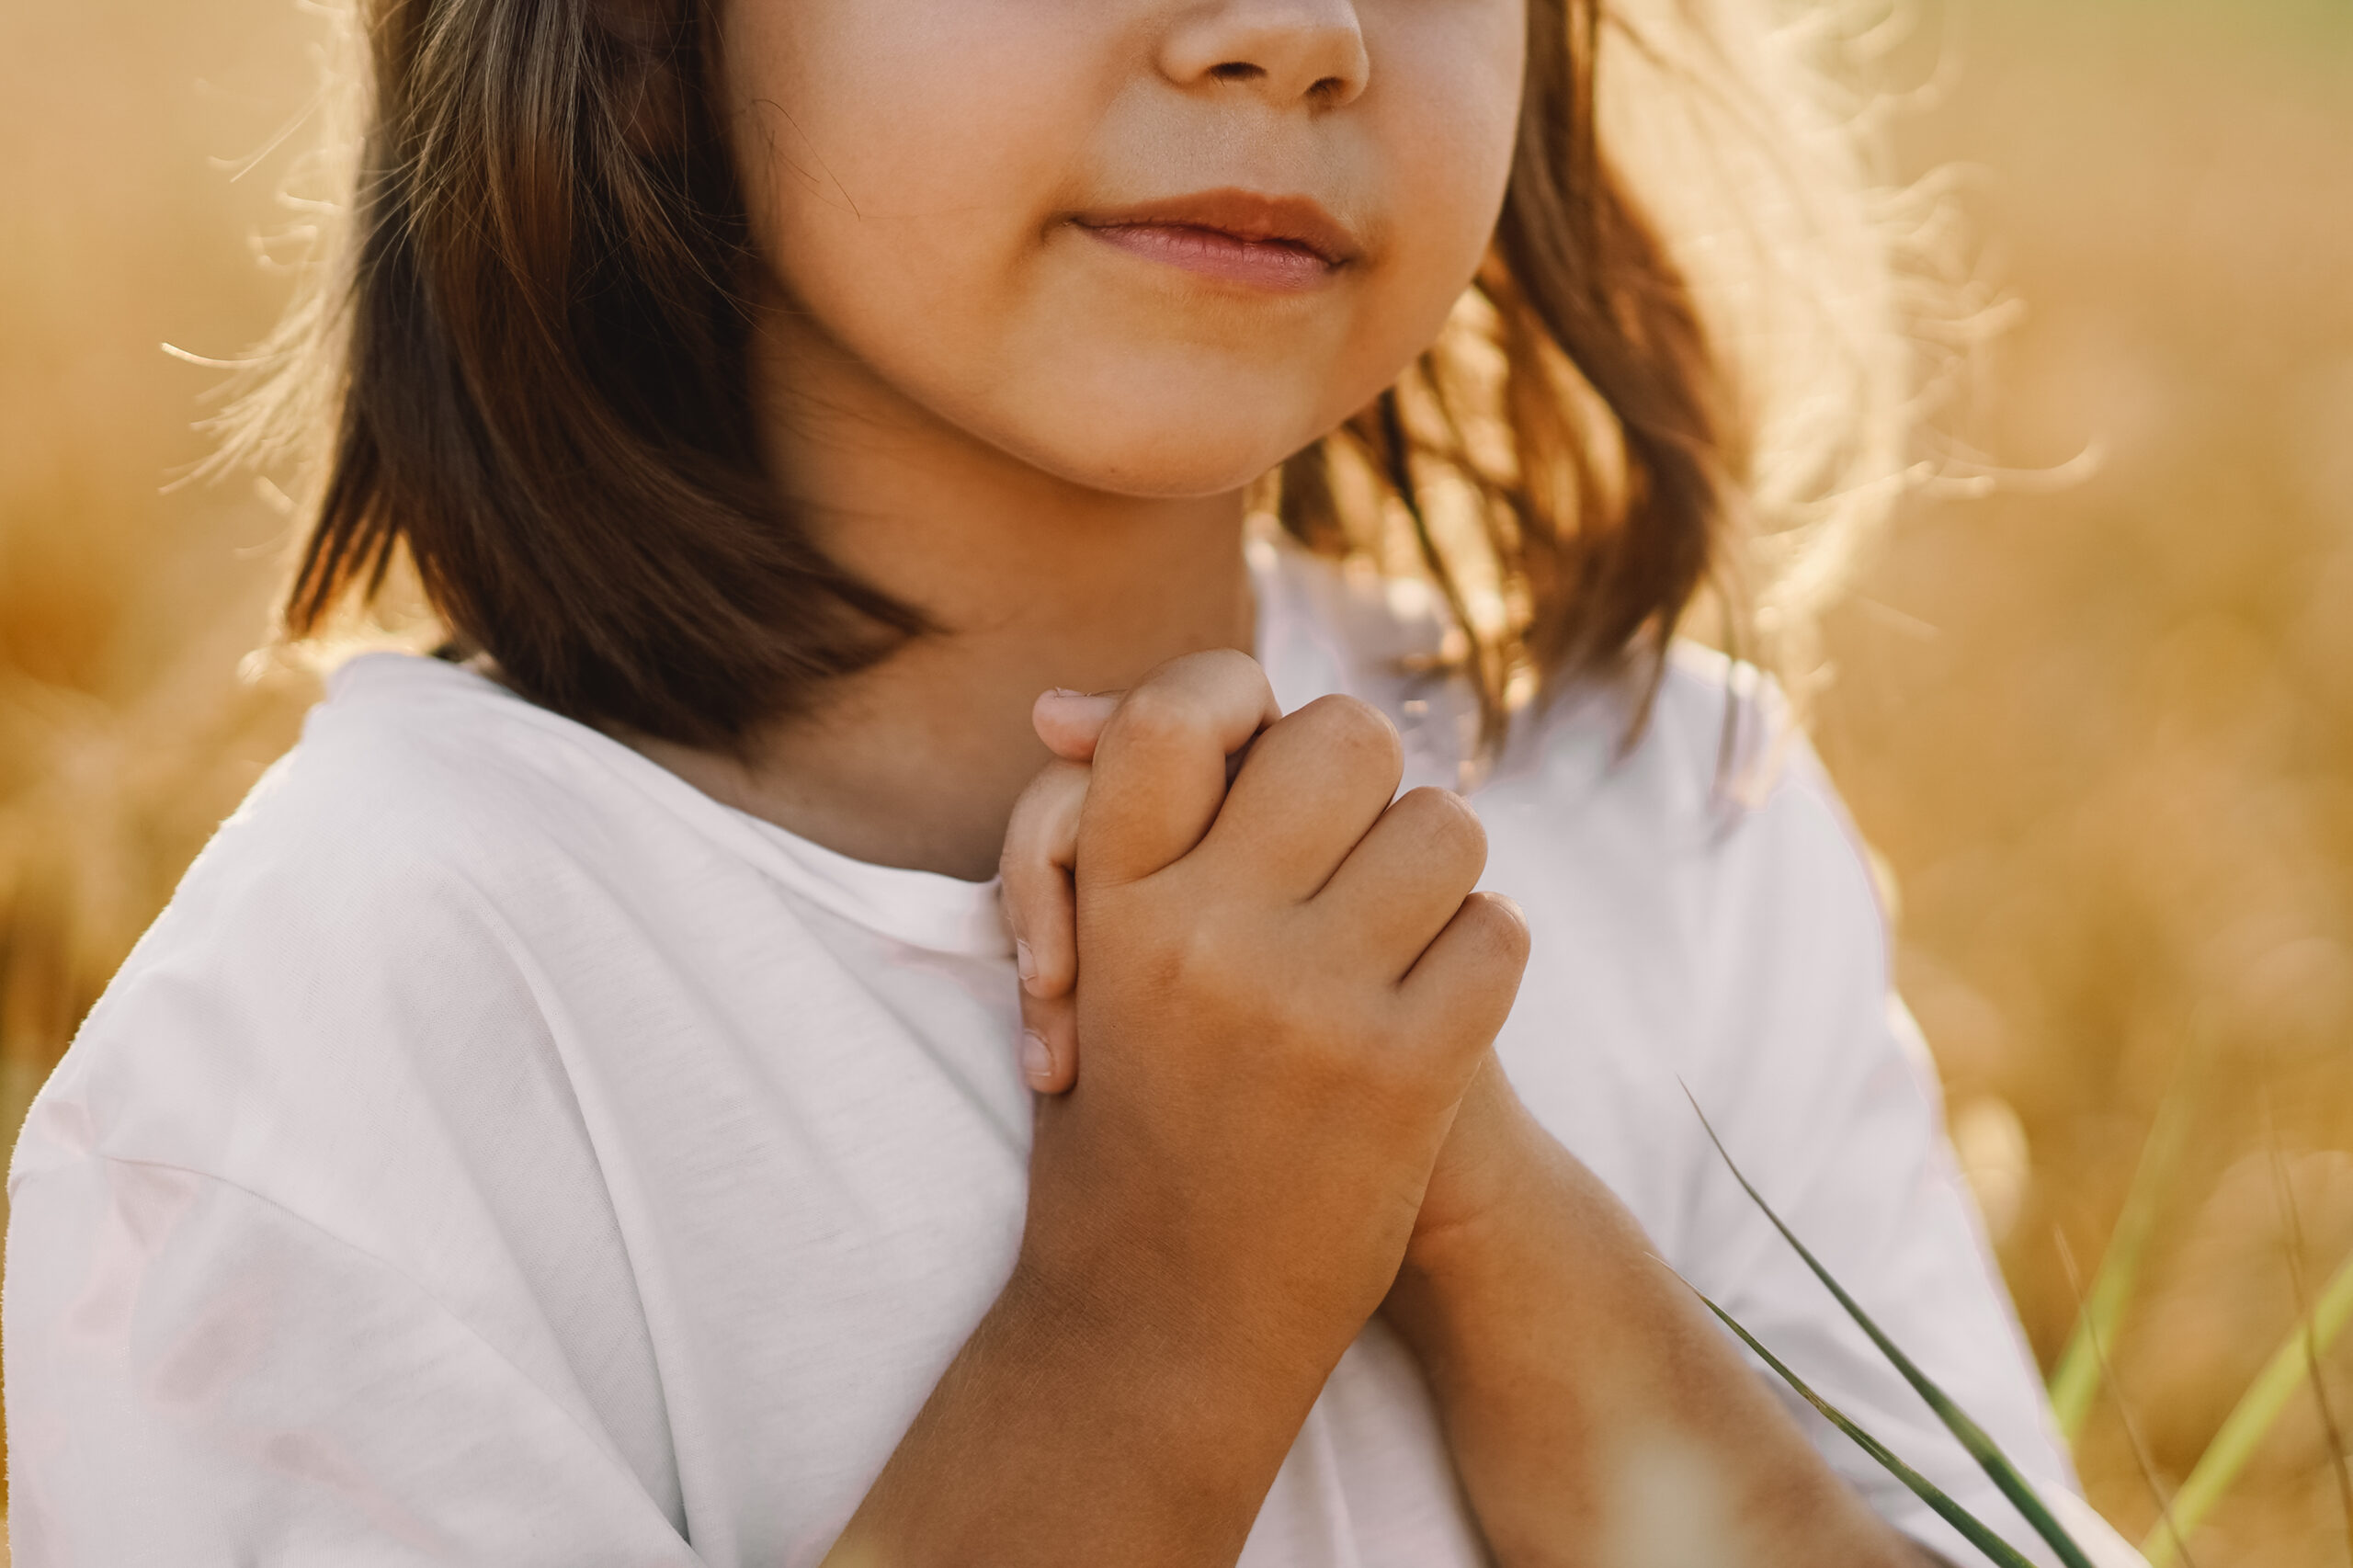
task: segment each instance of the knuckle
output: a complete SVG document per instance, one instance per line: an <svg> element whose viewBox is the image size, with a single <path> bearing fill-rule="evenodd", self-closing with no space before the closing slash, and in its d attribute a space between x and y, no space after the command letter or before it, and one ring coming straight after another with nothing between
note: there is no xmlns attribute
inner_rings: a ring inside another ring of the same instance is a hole
<svg viewBox="0 0 2353 1568"><path fill-rule="evenodd" d="M1051 869L1041 841L1034 837L1009 833L997 860L998 871L1007 901L1018 902L1028 897L1042 877Z"/></svg>
<svg viewBox="0 0 2353 1568"><path fill-rule="evenodd" d="M1221 922L1196 919L1164 932L1157 945L1155 967L1165 986L1178 994L1189 996L1215 996L1231 989L1236 959Z"/></svg>
<svg viewBox="0 0 2353 1568"><path fill-rule="evenodd" d="M1200 730L1201 719L1198 710L1167 684L1145 684L1129 694L1107 725L1107 733L1123 744L1152 748L1185 744Z"/></svg>
<svg viewBox="0 0 2353 1568"><path fill-rule="evenodd" d="M1025 865L1040 858L1045 840L1044 828L1047 804L1034 784L1016 802L1008 822L999 857L1000 866L1010 869Z"/></svg>
<svg viewBox="0 0 2353 1568"><path fill-rule="evenodd" d="M1181 705L1197 710L1239 699L1254 706L1269 689L1262 668L1253 656L1234 649L1211 649L1176 656L1154 667L1131 692L1129 701L1148 693L1157 699L1174 699Z"/></svg>
<svg viewBox="0 0 2353 1568"><path fill-rule="evenodd" d="M1392 722L1379 709L1353 696L1336 694L1320 698L1301 710L1299 716L1313 731L1319 744L1361 766L1393 771L1402 767L1404 753L1401 738Z"/></svg>
<svg viewBox="0 0 2353 1568"><path fill-rule="evenodd" d="M1213 649L1185 656L1176 663L1188 665L1200 671L1210 683L1221 687L1256 695L1266 687L1266 679L1262 666L1251 654L1234 649Z"/></svg>
<svg viewBox="0 0 2353 1568"><path fill-rule="evenodd" d="M1000 859L1011 860L1022 853L1044 847L1059 815L1069 810L1074 800L1083 800L1092 770L1086 765L1056 759L1040 769L1016 799L1007 822L1006 845Z"/></svg>
<svg viewBox="0 0 2353 1568"><path fill-rule="evenodd" d="M997 862L1002 899L1008 919L1017 933L1026 935L1044 902L1043 878L1050 869L1042 861L1019 853L1010 842Z"/></svg>
<svg viewBox="0 0 2353 1568"><path fill-rule="evenodd" d="M1015 799L1007 819L1005 841L1000 853L1000 862L1017 859L1022 848L1034 835L1046 803L1043 775L1031 780Z"/></svg>
<svg viewBox="0 0 2353 1568"><path fill-rule="evenodd" d="M1406 811L1417 833L1438 846L1449 850L1478 866L1483 866L1488 847L1484 826L1470 803L1457 792L1426 785L1409 792L1399 803L1399 809Z"/></svg>
<svg viewBox="0 0 2353 1568"><path fill-rule="evenodd" d="M1494 967L1517 974L1529 958L1530 936L1523 912L1514 901L1495 894L1474 894L1466 902L1464 913L1475 938L1479 956Z"/></svg>
<svg viewBox="0 0 2353 1568"><path fill-rule="evenodd" d="M1060 841L1074 834L1091 785L1092 770L1088 765L1057 761L1038 781L1032 829L1048 858L1063 846Z"/></svg>
<svg viewBox="0 0 2353 1568"><path fill-rule="evenodd" d="M1510 949L1524 954L1529 947L1530 935L1525 913L1516 900L1501 894L1484 893L1476 895L1480 906L1495 923L1499 937Z"/></svg>
<svg viewBox="0 0 2353 1568"><path fill-rule="evenodd" d="M1006 922L1016 937L1035 943L1034 932L1043 924L1049 906L1037 880L1030 875L1027 868L1000 861L1000 897Z"/></svg>

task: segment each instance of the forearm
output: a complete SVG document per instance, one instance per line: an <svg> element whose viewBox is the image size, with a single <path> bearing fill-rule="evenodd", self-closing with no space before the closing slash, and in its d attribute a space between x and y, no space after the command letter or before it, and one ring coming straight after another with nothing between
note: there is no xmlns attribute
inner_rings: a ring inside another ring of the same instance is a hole
<svg viewBox="0 0 2353 1568"><path fill-rule="evenodd" d="M1501 1568L1653 1561L1757 1564L1923 1565L1933 1560L1878 1519L1822 1459L1677 1279L1652 1255L1646 1236L1599 1181L1530 1122L1520 1126L1519 1179L1506 1222L1420 1240L1384 1309L1420 1358L1431 1380L1466 1495Z"/></svg>
<svg viewBox="0 0 2353 1568"><path fill-rule="evenodd" d="M1185 1568L1233 1562L1323 1380L1314 1369L1273 1364L1203 1311L1164 1312L1057 1290L1018 1274L950 1365L825 1562L827 1568L926 1568L948 1564L1131 1564Z"/></svg>

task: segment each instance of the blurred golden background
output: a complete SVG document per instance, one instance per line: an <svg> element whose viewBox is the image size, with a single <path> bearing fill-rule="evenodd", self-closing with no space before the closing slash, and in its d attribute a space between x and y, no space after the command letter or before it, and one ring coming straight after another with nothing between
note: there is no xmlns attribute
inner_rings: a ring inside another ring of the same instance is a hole
<svg viewBox="0 0 2353 1568"><path fill-rule="evenodd" d="M1956 1137L2044 1368L2055 1368L2143 1163L2112 1331L2077 1385L2079 1460L2093 1503L2140 1540L2262 1368L2353 1253L2353 5L2345 0L1980 0L1949 11L1948 73L1900 127L1903 171L1957 170L1991 280L2025 307L1951 426L2017 477L1984 498L1911 503L1828 627L1836 678L1816 708L1821 744L1900 892L1901 978L1944 1069ZM324 28L293 0L88 0L0 12L0 1122L12 1131L81 1017L212 827L292 737L311 691L290 673L241 680L240 658L262 641L288 524L273 494L244 482L165 489L207 450L190 423L221 374L166 358L158 344L232 357L267 332L289 281L249 237L285 229L283 154L243 165L304 109ZM2286 1402L2186 1546L2199 1568L2353 1565L2353 1528L2313 1381L2299 1365ZM2320 1358L2338 1430L2353 1414L2353 1334Z"/></svg>

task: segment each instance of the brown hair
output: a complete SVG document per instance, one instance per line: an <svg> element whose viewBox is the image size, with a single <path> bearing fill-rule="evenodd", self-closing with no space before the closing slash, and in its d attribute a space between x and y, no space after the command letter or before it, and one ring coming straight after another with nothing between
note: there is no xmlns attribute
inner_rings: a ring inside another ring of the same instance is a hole
<svg viewBox="0 0 2353 1568"><path fill-rule="evenodd" d="M748 389L752 248L743 199L710 101L711 21L705 0L370 0L362 11L375 91L361 144L343 315L335 425L318 506L284 610L290 634L313 635L347 598L371 597L404 549L441 620L535 701L583 719L689 743L726 743L926 629L922 615L834 567L809 541L762 463ZM1284 527L1313 549L1366 550L1382 510L1401 512L1424 566L1451 608L1493 742L1502 737L1516 676L1546 689L1631 664L1650 679L1677 621L1722 558L1728 480L1738 477L1720 379L1689 291L1597 142L1594 85L1599 0L1535 0L1516 163L1469 333L1505 366L1498 385L1479 382L1476 348L1452 331L1371 407L1281 466L1272 500ZM1441 476L1476 498L1471 527L1449 531L1424 503ZM1477 613L1465 588L1464 550L1480 551L1503 615ZM1369 483L1374 505L1344 501Z"/></svg>

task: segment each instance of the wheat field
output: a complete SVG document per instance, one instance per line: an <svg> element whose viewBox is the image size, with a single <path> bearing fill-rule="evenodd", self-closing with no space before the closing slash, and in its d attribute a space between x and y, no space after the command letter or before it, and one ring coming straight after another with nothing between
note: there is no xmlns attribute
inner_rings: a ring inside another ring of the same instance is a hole
<svg viewBox="0 0 2353 1568"><path fill-rule="evenodd" d="M1952 425L2008 476L1988 496L1913 502L1827 628L1836 679L1816 704L1819 741L1897 889L1901 981L1939 1058L1956 1135L2039 1357L2055 1365L2165 1105L2182 1131L2159 1185L2143 1187L2148 1239L2076 1445L2092 1501L2139 1540L2308 1301L2353 1252L2353 5L2331 0L1983 0L1949 10L1949 74L1901 127L1904 167L1957 169L1987 279L2023 306ZM303 112L323 28L291 0L89 0L0 12L0 124L15 154L0 167L0 1122L11 1131L78 1021L212 827L295 734L311 686L288 670L239 671L264 636L288 526L278 496L244 483L168 486L206 451L192 425L220 374L165 357L158 345L229 357L263 335L288 278L249 237L286 228L283 153L244 163ZM2198 1568L2353 1568L2353 1537L2319 1402L2302 1386L2187 1547ZM2353 1335L2321 1358L2338 1425L2353 1417Z"/></svg>
<svg viewBox="0 0 2353 1568"><path fill-rule="evenodd" d="M1907 129L1909 165L1961 165L1991 269L2026 312L1999 347L1966 422L1976 445L2023 473L1989 499L1925 504L1902 523L1834 627L1839 676L1821 707L1823 749L1901 890L1901 982L1938 1054L1960 1145L2001 1238L2003 1261L2036 1349L2050 1366L2076 1312L2066 1257L2087 1277L2117 1221L2140 1152L2169 1088L2190 1111L2132 1301L2109 1359L2159 1487L2177 1485L2296 1316L2295 1252L2310 1294L2353 1250L2353 6L2086 3L1974 7L1949 98ZM2313 1399L2292 1403L2189 1548L2198 1565L2353 1563L2352 1538ZM2116 1399L2092 1408L2076 1449L2092 1501L2138 1540L2157 1513ZM2339 1429L2353 1410L2353 1343L2324 1359ZM2087 454L2091 475L2069 485L2048 471Z"/></svg>

